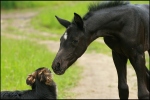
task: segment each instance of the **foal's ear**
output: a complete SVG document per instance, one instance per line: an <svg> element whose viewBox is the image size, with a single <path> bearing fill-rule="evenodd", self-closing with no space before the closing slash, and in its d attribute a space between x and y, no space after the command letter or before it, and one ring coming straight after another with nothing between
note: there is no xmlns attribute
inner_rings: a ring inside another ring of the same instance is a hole
<svg viewBox="0 0 150 100"><path fill-rule="evenodd" d="M74 13L74 21L77 26L81 29L83 29L83 21L81 17L79 17L81 16L76 13Z"/></svg>
<svg viewBox="0 0 150 100"><path fill-rule="evenodd" d="M60 18L56 16L55 16L61 25L62 25L66 28L68 28L68 27L71 23L68 21Z"/></svg>

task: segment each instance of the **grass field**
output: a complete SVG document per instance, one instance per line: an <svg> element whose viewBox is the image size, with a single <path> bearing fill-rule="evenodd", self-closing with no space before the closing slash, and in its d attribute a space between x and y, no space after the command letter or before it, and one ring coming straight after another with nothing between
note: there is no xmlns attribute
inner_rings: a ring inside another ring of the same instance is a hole
<svg viewBox="0 0 150 100"><path fill-rule="evenodd" d="M53 4L52 2L36 1L37 2L33 1L1 1L1 9L5 9L9 10L14 9L21 9L34 8L46 6L50 5L54 5Z"/></svg>
<svg viewBox="0 0 150 100"><path fill-rule="evenodd" d="M56 6L51 6L42 12L31 21L33 25L36 29L41 29L42 31L46 31L55 33L56 34L60 34L64 31L64 27L62 27L62 26L58 24L58 22L55 17L55 15L61 18L64 18L69 20L70 21L71 21L74 15L73 13L76 12L81 15L83 16L86 11L87 13L87 7L89 3L90 2L85 2L81 1L79 3L79 1L77 2L73 1L75 2L69 1L63 1L63 4L64 6L61 5L59 8ZM69 7L69 11L68 9Z"/></svg>

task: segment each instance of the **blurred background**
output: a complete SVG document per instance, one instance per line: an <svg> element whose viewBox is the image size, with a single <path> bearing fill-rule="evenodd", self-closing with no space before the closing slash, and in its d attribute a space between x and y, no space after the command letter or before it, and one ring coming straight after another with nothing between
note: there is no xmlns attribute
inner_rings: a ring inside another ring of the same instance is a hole
<svg viewBox="0 0 150 100"><path fill-rule="evenodd" d="M67 19L67 20L71 21L73 17L74 12L75 12L82 16L88 11L87 7L92 1L1 1L1 90L19 90L30 89L30 87L26 85L25 81L28 74L32 73L36 69L40 67L47 67L51 70L51 65L54 58L59 47L59 40L61 36L64 32L65 28L60 25L54 16L56 15L61 18ZM75 94L68 92L67 90L72 88L76 86L78 82L81 78L80 76L84 69L79 65L75 63L64 75L60 76L54 74L54 79L57 84L59 93L58 98L74 98ZM111 50L103 43L103 39L99 39L99 41L94 41L89 47L85 53L101 53L105 55L111 56ZM149 4L149 1L131 1L132 4ZM146 55L147 64L146 62L147 68L149 65L149 58L147 54Z"/></svg>

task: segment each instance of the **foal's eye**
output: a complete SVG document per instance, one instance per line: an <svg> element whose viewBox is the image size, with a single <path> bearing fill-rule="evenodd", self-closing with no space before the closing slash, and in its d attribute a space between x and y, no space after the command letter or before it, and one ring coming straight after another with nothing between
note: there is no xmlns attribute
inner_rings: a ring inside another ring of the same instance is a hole
<svg viewBox="0 0 150 100"><path fill-rule="evenodd" d="M74 40L73 39L72 44L74 44L78 43L78 40Z"/></svg>

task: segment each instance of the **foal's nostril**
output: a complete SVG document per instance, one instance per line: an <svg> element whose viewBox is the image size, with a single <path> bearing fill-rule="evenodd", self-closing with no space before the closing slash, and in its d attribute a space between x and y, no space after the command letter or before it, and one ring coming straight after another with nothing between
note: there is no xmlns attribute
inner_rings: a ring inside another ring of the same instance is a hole
<svg viewBox="0 0 150 100"><path fill-rule="evenodd" d="M59 71L60 69L60 63L58 62L55 67L55 70Z"/></svg>

